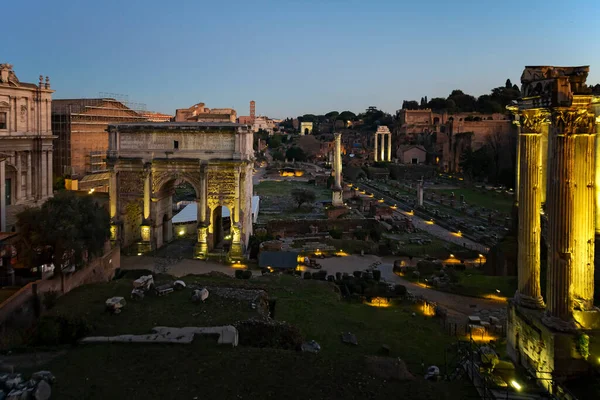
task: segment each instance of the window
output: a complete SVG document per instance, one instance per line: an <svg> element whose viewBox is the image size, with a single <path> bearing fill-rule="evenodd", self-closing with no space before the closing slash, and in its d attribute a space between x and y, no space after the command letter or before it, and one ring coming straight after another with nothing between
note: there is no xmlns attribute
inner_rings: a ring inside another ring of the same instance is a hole
<svg viewBox="0 0 600 400"><path fill-rule="evenodd" d="M179 143L178 141L174 141L174 149L179 149Z"/></svg>
<svg viewBox="0 0 600 400"><path fill-rule="evenodd" d="M0 129L7 129L7 113L5 112L0 112Z"/></svg>

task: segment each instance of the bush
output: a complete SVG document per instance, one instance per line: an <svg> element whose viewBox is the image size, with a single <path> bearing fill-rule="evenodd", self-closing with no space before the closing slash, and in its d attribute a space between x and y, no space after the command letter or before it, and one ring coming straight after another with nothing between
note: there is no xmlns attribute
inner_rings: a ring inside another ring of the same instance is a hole
<svg viewBox="0 0 600 400"><path fill-rule="evenodd" d="M328 275L327 277L327 281L330 282L335 282L335 277L332 275Z"/></svg>
<svg viewBox="0 0 600 400"><path fill-rule="evenodd" d="M423 275L430 275L434 273L436 271L440 269L440 265L434 262L430 261L422 260L417 263L417 268L420 274Z"/></svg>
<svg viewBox="0 0 600 400"><path fill-rule="evenodd" d="M339 281L342 279L342 273L340 272L336 272L335 275L336 280Z"/></svg>
<svg viewBox="0 0 600 400"><path fill-rule="evenodd" d="M245 271L241 270L235 270L235 278L239 279L243 279L243 272Z"/></svg>
<svg viewBox="0 0 600 400"><path fill-rule="evenodd" d="M381 238L381 233L376 229L371 229L369 233L370 239L376 242L378 242Z"/></svg>
<svg viewBox="0 0 600 400"><path fill-rule="evenodd" d="M313 273L313 279L317 279L320 280L325 281L327 277L327 271L323 270L322 270L315 273Z"/></svg>
<svg viewBox="0 0 600 400"><path fill-rule="evenodd" d="M304 278L305 280L309 280L312 279L312 275L311 272L305 272L304 274Z"/></svg>
<svg viewBox="0 0 600 400"><path fill-rule="evenodd" d="M245 279L250 279L252 276L252 271L250 270L242 270L242 278Z"/></svg>
<svg viewBox="0 0 600 400"><path fill-rule="evenodd" d="M362 271L354 271L353 274L354 277L357 278L361 278L362 276Z"/></svg>
<svg viewBox="0 0 600 400"><path fill-rule="evenodd" d="M381 278L381 271L379 270L373 270L373 276L374 280L375 280L379 282Z"/></svg>
<svg viewBox="0 0 600 400"><path fill-rule="evenodd" d="M79 317L70 318L64 316L58 315L56 316L44 316L39 319L34 332L34 336L36 344L45 345L70 344L74 344L80 339L86 336L92 331L93 327L86 319Z"/></svg>
<svg viewBox="0 0 600 400"><path fill-rule="evenodd" d="M406 286L398 284L394 286L394 293L399 296L405 296L407 292L407 290Z"/></svg>
<svg viewBox="0 0 600 400"><path fill-rule="evenodd" d="M367 236L367 232L363 230L356 230L354 233L354 237L358 240L365 240Z"/></svg>
<svg viewBox="0 0 600 400"><path fill-rule="evenodd" d="M460 264L454 264L453 267L455 270L460 271L465 271L466 269L466 265L462 263L458 263Z"/></svg>
<svg viewBox="0 0 600 400"><path fill-rule="evenodd" d="M49 291L44 294L43 301L43 305L46 310L49 310L53 308L56 304L57 300L59 296L59 292L57 291Z"/></svg>
<svg viewBox="0 0 600 400"><path fill-rule="evenodd" d="M269 347L290 350L299 350L301 345L305 341L299 329L295 326L282 322L272 321L268 322L257 320L248 320L239 322L235 324L239 334L239 344L244 346L249 346L261 348Z"/></svg>
<svg viewBox="0 0 600 400"><path fill-rule="evenodd" d="M331 229L329 232L330 236L334 239L341 239L343 234L342 230L338 229Z"/></svg>

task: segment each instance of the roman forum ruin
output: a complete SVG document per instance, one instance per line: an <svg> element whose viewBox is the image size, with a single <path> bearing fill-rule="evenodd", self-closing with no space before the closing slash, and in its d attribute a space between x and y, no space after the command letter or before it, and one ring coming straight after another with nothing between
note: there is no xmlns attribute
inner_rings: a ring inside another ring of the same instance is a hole
<svg viewBox="0 0 600 400"><path fill-rule="evenodd" d="M374 149L374 162L391 162L391 149L392 145L391 138L391 132L387 126L378 126L377 130L375 134ZM381 143L379 148L379 142Z"/></svg>
<svg viewBox="0 0 600 400"><path fill-rule="evenodd" d="M340 207L344 205L343 194L343 189L341 185L342 160L341 155L341 133L335 133L334 162L333 167L335 180L333 189L332 198L332 204L336 207Z"/></svg>
<svg viewBox="0 0 600 400"><path fill-rule="evenodd" d="M122 247L137 245L137 252L141 254L160 247L171 239L172 233L171 221L173 214L172 201L175 185L183 181L190 183L196 191L198 212L196 258L206 258L224 240L221 211L224 206L229 209L231 217L231 242L228 259L232 261L242 260L252 230L251 209L252 186L253 136L246 126L234 123L138 123L109 125L109 150L107 163L111 172L110 197L111 239L120 242Z"/></svg>
<svg viewBox="0 0 600 400"><path fill-rule="evenodd" d="M541 380L548 390L553 391L553 381L582 373L587 369L585 360L587 356L580 343L585 342L589 331L600 329L600 311L593 306L594 282L594 249L595 235L600 232L600 213L595 212L600 203L600 173L596 173L600 166L600 141L595 139L600 130L600 98L594 98L585 83L590 67L563 67L535 66L525 68L521 78L523 96L516 106L507 107L516 117L514 122L518 130L517 172L518 238L518 291L509 304L509 313L507 338L508 352L515 362L522 364ZM547 245L547 282L545 296L543 298L540 283L541 247L544 238Z"/></svg>

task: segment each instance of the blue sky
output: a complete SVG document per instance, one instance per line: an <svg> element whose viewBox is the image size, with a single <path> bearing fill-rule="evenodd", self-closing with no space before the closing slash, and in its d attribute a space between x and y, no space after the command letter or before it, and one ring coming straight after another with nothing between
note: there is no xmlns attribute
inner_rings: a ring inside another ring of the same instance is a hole
<svg viewBox="0 0 600 400"><path fill-rule="evenodd" d="M101 92L126 94L131 101L147 104L147 109L170 113L201 101L209 107L233 107L242 115L247 115L249 100L257 101L257 113L277 117L348 110L359 112L372 105L389 112L400 108L403 100L445 96L457 87L475 96L486 93L493 87L503 85L507 77L517 84L524 65L591 65L588 83L600 83L600 0L578 0L576 6L565 0L481 0L359 1L351 0L291 1L202 1L112 0L94 1L37 0L8 2L2 6L4 36L0 48L0 62L11 62L22 81L36 82L39 74L50 75L56 98L95 97Z"/></svg>

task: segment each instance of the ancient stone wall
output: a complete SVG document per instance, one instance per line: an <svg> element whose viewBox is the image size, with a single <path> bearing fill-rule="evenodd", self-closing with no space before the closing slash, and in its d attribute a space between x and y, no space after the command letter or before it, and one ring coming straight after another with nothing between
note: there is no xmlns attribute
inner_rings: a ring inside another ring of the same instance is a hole
<svg viewBox="0 0 600 400"><path fill-rule="evenodd" d="M298 235L302 235L314 233L325 233L335 229L344 232L353 232L360 229L365 230L369 230L375 228L380 224L376 219L344 219L338 220L332 219L322 220L272 220L267 223L267 229L268 233L274 236L287 237Z"/></svg>

